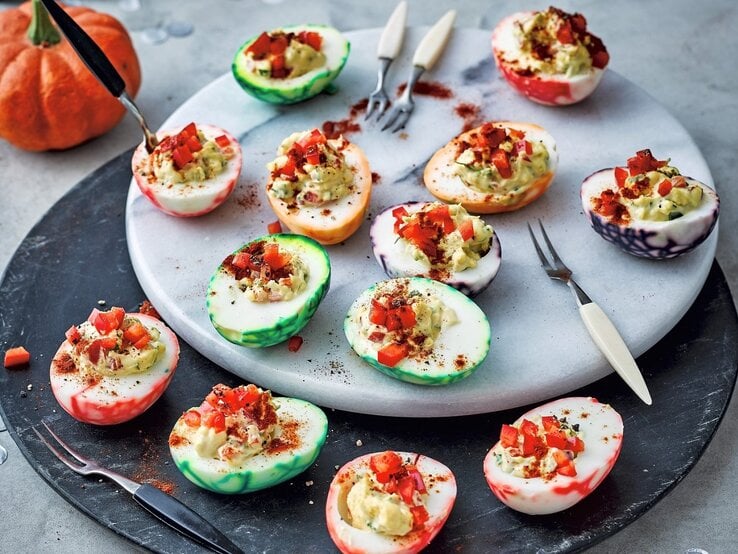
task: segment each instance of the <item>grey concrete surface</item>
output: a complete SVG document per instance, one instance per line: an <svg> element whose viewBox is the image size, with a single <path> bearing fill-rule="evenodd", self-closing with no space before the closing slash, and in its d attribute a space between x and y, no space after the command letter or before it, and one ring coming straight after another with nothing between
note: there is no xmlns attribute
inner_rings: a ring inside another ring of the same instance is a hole
<svg viewBox="0 0 738 554"><path fill-rule="evenodd" d="M689 0L605 1L558 2L559 7L584 12L593 31L604 39L612 56L611 67L646 90L676 116L688 130L708 161L722 201L718 258L734 294L738 291L738 243L734 238L738 193L734 185L738 131L738 69L735 56L738 49L738 3L728 0L696 3ZM328 22L343 30L381 26L395 4L395 0L364 2L344 0L221 0L206 2L163 0L140 0L145 11L126 11L135 1L96 1L83 3L118 16L131 31L143 67L143 85L137 101L153 127L158 126L179 104L214 78L229 70L232 54L246 38L263 29L297 22ZM692 472L662 501L633 524L590 550L594 552L685 552L698 548L710 553L735 552L738 548L734 533L738 525L738 483L738 428L734 400L715 438ZM0 552L106 552L110 554L135 551L133 546L67 505L28 465L6 432L0 430L0 443L10 451L9 461L0 466ZM0 268L5 267L16 247L37 220L83 176L140 140L136 123L130 117L105 136L67 152L27 153L0 142L0 188L4 210L0 220ZM465 0L456 2L410 0L409 24L430 24L452 3L459 11L458 26L490 28L505 15L521 9L545 8L550 2ZM192 35L151 44L151 27L161 29L173 21L191 22L195 27ZM0 2L0 10L16 4ZM638 121L633 121L633 133L638 133Z"/></svg>

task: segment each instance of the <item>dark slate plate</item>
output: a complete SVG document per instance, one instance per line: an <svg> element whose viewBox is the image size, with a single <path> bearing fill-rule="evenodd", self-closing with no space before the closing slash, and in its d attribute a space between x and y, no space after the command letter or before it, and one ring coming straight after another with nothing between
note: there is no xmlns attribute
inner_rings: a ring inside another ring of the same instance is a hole
<svg viewBox="0 0 738 554"><path fill-rule="evenodd" d="M169 389L153 408L134 421L107 429L77 423L58 407L48 386L48 364L70 324L84 320L99 299L133 310L144 298L131 268L125 242L123 213L130 175L128 151L89 176L59 201L26 238L8 266L0 288L2 306L1 348L23 343L34 356L27 369L0 372L0 406L13 439L40 475L71 504L110 529L149 549L162 552L192 551L193 545L154 519L114 484L77 476L56 460L37 439L30 428L44 418L79 451L126 476L160 485L215 523L246 551L330 551L332 545L324 524L324 500L336 466L360 454L386 449L415 450L443 461L456 473L459 489L458 501L444 529L427 551L531 551L560 552L578 550L602 540L642 515L686 475L709 443L723 415L735 384L738 355L738 320L724 276L715 264L700 295L682 321L660 342L639 360L654 398L654 407L646 407L613 375L571 394L591 395L613 405L623 416L626 432L621 457L610 475L592 495L568 511L545 517L526 516L503 507L487 487L482 471L482 460L498 434L501 423L515 420L526 408L462 418L434 419L403 419L360 415L329 410L330 434L317 464L292 482L246 496L221 496L200 490L182 477L168 458L167 435L182 410L199 403L214 383L239 384L238 379L182 344L180 365Z"/></svg>

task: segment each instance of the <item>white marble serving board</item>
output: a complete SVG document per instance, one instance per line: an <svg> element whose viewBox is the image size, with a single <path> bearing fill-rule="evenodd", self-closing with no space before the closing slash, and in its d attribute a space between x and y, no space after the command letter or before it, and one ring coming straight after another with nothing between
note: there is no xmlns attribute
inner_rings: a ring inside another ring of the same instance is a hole
<svg viewBox="0 0 738 554"><path fill-rule="evenodd" d="M398 382L362 362L349 347L341 330L345 313L361 291L385 276L373 257L369 240L370 217L346 243L328 248L333 270L331 290L303 332L304 344L297 354L289 352L285 343L265 349L250 349L229 343L212 328L205 307L205 292L209 277L225 256L249 240L266 233L267 224L276 219L265 200L266 167L281 140L292 132L321 126L322 121L346 119L350 106L368 95L375 82L378 29L347 33L353 47L348 63L336 82L340 92L293 106L276 107L260 103L242 92L229 72L213 82L182 105L162 126L167 129L193 121L222 126L238 137L244 150L244 167L236 189L224 205L204 217L188 219L167 216L150 204L132 181L126 215L128 245L135 272L147 296L178 335L206 357L243 378L281 394L308 399L320 405L362 413L417 417L462 415L506 409L559 396L607 375L612 370L589 338L568 288L549 280L541 268L524 223L542 218L555 245L586 291L613 320L636 357L661 339L686 312L704 283L715 254L717 232L691 254L669 261L648 261L625 254L592 231L581 210L578 189L583 178L601 168L621 164L637 150L650 147L658 158L670 157L683 173L713 185L708 167L686 130L646 92L610 70L593 96L579 105L565 108L541 107L515 94L499 76L492 61L488 31L456 29L438 65L423 79L441 82L453 90L454 98L443 100L420 95L404 136L381 133L374 123L347 137L362 147L381 181L374 186L369 216L395 203L432 198L422 184L422 169L433 152L461 131L463 123L454 110L463 101L481 106L485 118L535 122L544 126L556 139L560 156L559 170L549 191L532 205L511 214L484 217L496 229L502 245L503 265L491 287L476 299L489 318L492 330L491 353L473 376L455 384L434 388ZM425 29L408 29L402 58L395 62L388 77L392 90L406 78L412 52Z"/></svg>

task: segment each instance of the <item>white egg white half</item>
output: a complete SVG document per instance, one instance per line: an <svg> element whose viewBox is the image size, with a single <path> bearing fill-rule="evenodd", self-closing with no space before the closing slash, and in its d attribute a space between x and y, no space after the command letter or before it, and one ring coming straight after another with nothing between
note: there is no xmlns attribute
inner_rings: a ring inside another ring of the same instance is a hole
<svg viewBox="0 0 738 554"><path fill-rule="evenodd" d="M361 225L371 197L372 181L370 166L362 150L354 144L348 144L341 152L347 165L353 173L353 186L351 192L343 198L316 206L302 205L298 206L275 197L270 192L267 185L267 197L272 208L276 215L291 231L308 236L325 245L336 244L350 237Z"/></svg>
<svg viewBox="0 0 738 554"><path fill-rule="evenodd" d="M513 70L514 65L509 62L521 56L520 46L514 31L521 21L531 16L534 12L519 12L506 17L495 27L492 37L492 47L496 63L508 83L519 92L536 102L546 105L568 105L581 101L593 93L599 84L604 74L604 69L593 67L587 72L569 77L564 74L549 74L541 73L531 76L522 76Z"/></svg>
<svg viewBox="0 0 738 554"><path fill-rule="evenodd" d="M193 217L202 215L215 209L225 201L234 188L242 167L242 151L238 140L226 131L213 125L197 124L197 129L203 133L209 141L224 134L229 139L233 154L227 161L225 169L215 177L202 182L195 181L173 184L165 184L158 180L154 174L146 170L148 155L143 142L134 151L132 162L133 175L141 191L157 208L170 215L182 217ZM167 136L176 135L181 129L173 131L162 131L156 134L160 142Z"/></svg>
<svg viewBox="0 0 738 554"><path fill-rule="evenodd" d="M455 312L458 322L444 326L435 342L431 356L418 359L407 357L392 368L379 363L377 346L362 334L360 314L369 308L377 287L391 286L392 280L378 283L363 292L351 306L344 321L344 332L351 347L365 361L377 369L390 376L407 382L424 385L442 385L457 381L470 375L482 362L489 352L491 333L489 323L485 314L471 299L448 285L425 278L414 277L395 280L407 282L408 290L436 296L449 308ZM459 358L463 363L455 363Z"/></svg>
<svg viewBox="0 0 738 554"><path fill-rule="evenodd" d="M176 336L163 322L150 316L138 313L125 314L138 319L145 327L160 330L160 340L164 343L165 349L153 366L144 372L118 376L98 375L92 380L77 371L60 371L59 361L63 355L72 353L74 347L66 340L61 344L52 361L50 371L50 381L52 392L59 403L71 416L80 421L100 425L112 425L130 420L144 412L163 394L174 374L179 358L179 344Z"/></svg>
<svg viewBox="0 0 738 554"><path fill-rule="evenodd" d="M479 131L479 127L468 131L456 137L436 152L429 161L424 171L424 184L432 194L444 202L461 204L469 213L476 214L500 213L517 210L534 201L548 189L558 166L558 154L553 137L542 127L531 123L504 121L493 121L494 126L523 131L527 140L534 142L541 142L546 148L549 154L548 171L531 182L524 191L514 196L513 201L508 198L510 193L498 195L491 192L483 193L468 186L456 172L457 165L456 160L459 153L459 144L472 134Z"/></svg>
<svg viewBox="0 0 738 554"><path fill-rule="evenodd" d="M398 207L404 207L411 215L429 203L407 203L390 207L375 217L370 233L374 256L390 278L420 276L431 277L429 265L420 260L416 260L410 253L408 249L408 243L394 231L395 219L391 212ZM478 260L477 266L458 272L450 270L447 276L440 280L469 296L475 296L487 288L497 274L501 264L501 246L496 232L490 241L490 250Z"/></svg>
<svg viewBox="0 0 738 554"><path fill-rule="evenodd" d="M429 457L408 452L397 452L405 463L414 462L422 476L428 493L424 500L424 504L429 516L424 528L401 537L388 536L369 530L358 529L351 524L351 517L347 504L347 496L351 488L365 471L370 471L370 459L373 454L364 455L349 462L340 469L330 485L326 504L326 520L329 533L335 544L343 554L409 554L419 552L428 545L441 529L448 517L455 502L457 491L455 478L450 469L443 464Z"/></svg>
<svg viewBox="0 0 738 554"><path fill-rule="evenodd" d="M691 251L705 240L713 230L718 219L720 206L719 197L713 189L697 180L685 177L688 184L701 186L704 195L700 205L677 219L665 221L632 220L626 224L611 223L608 218L596 213L593 208L592 200L599 197L604 190L618 190L613 168L607 168L592 174L583 181L580 192L581 200L584 212L594 230L604 238L627 252L637 256L655 259L672 258Z"/></svg>
<svg viewBox="0 0 738 554"><path fill-rule="evenodd" d="M210 320L218 332L229 341L249 347L261 347L270 346L286 340L305 326L314 313L329 287L331 271L329 259L323 247L310 238L298 235L282 234L275 234L255 239L252 243L257 241L276 242L280 250L300 257L307 267L306 288L289 300L272 302L252 302L240 288L236 278L220 265L211 278L207 293L207 307Z"/></svg>
<svg viewBox="0 0 738 554"><path fill-rule="evenodd" d="M269 447L238 465L212 458L200 457L191 441L197 429L188 426L182 417L177 421L170 435L170 452L179 470L193 483L203 488L222 494L236 494L252 492L276 485L301 473L313 464L326 440L328 428L327 418L322 410L309 402L293 398L275 397L273 401L277 409L278 425L279 429L275 437L293 445L289 448L282 448L272 451ZM292 429L288 438L284 429Z"/></svg>
<svg viewBox="0 0 738 554"><path fill-rule="evenodd" d="M513 425L518 427L524 418L530 420L538 416L549 416L554 415L560 419L565 418L569 425L579 425L580 436L584 443L584 449L574 460L577 476L566 476L559 474L548 480L541 478L522 478L503 471L497 463L492 448L484 460L484 473L490 488L501 501L514 510L533 515L556 513L569 508L590 494L607 476L615 463L621 451L623 435L623 424L620 415L610 406L590 397L570 397L553 401L538 407L522 415Z"/></svg>

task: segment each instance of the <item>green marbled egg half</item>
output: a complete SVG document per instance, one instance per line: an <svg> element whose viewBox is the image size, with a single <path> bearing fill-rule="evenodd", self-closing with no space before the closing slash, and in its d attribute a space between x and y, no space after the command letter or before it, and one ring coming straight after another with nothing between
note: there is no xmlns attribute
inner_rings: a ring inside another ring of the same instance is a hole
<svg viewBox="0 0 738 554"><path fill-rule="evenodd" d="M408 383L433 386L450 384L470 376L484 361L489 353L491 337L491 331L487 317L474 301L459 291L443 283L425 278L413 277L393 279L377 283L363 292L351 306L344 321L344 332L351 347L363 360L376 369L389 376ZM404 359L394 367L383 365L377 360L377 352L373 344L361 335L358 322L358 313L361 306L369 304L378 286L385 286L396 281L407 281L409 290L417 290L423 293L430 292L436 295L456 312L458 322L444 327L439 336L433 350L433 356L426 360ZM464 366L455 366L454 361L460 355L464 356Z"/></svg>
<svg viewBox="0 0 738 554"><path fill-rule="evenodd" d="M206 295L207 310L211 322L220 335L233 343L254 348L267 347L283 342L299 332L310 320L330 287L331 268L328 254L323 246L307 236L288 234L275 234L257 238L236 250L233 255L257 241L278 242L280 249L299 255L308 267L307 288L288 301L258 303L250 301L239 288L236 279L220 265L211 278Z"/></svg>
<svg viewBox="0 0 738 554"><path fill-rule="evenodd" d="M309 24L286 27L279 29L285 32L293 32L308 31L318 32L323 38L323 45L322 49L326 56L326 64L299 77L291 79L274 79L257 75L248 70L246 66L246 57L245 52L252 43L257 39L258 35L251 38L243 44L235 54L232 64L232 72L239 85L249 94L262 101L274 104L294 104L308 99L325 90L340 73L347 62L350 51L350 43L334 28L324 25Z"/></svg>
<svg viewBox="0 0 738 554"><path fill-rule="evenodd" d="M299 421L297 432L299 439L299 446L289 451L270 453L265 451L250 458L237 467L220 460L201 458L190 443L170 447L171 454L177 467L188 480L200 487L220 494L240 494L253 492L277 485L292 478L308 469L316 460L325 442L328 429L327 417L321 409L310 403L296 398L274 398L280 425L286 421ZM175 426L175 430L183 428L187 425L180 419Z"/></svg>

